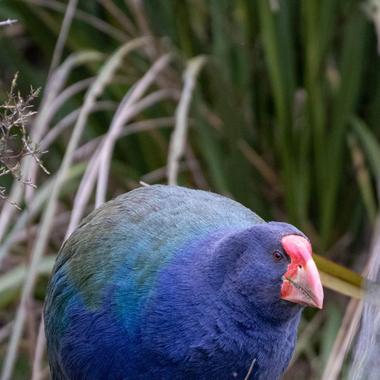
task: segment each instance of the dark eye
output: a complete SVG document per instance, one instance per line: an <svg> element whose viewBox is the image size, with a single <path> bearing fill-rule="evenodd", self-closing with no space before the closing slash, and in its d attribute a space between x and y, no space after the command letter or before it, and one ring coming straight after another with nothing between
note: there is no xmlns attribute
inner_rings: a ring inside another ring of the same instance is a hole
<svg viewBox="0 0 380 380"><path fill-rule="evenodd" d="M274 251L272 255L273 255L273 258L275 262L278 262L282 260L283 258L283 257L282 253L276 250L277 251Z"/></svg>

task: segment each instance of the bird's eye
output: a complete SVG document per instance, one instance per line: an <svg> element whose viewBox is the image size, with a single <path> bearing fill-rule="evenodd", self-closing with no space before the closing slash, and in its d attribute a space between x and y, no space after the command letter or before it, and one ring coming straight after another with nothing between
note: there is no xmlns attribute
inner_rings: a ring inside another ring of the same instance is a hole
<svg viewBox="0 0 380 380"><path fill-rule="evenodd" d="M283 259L283 255L280 253L282 252L280 252L276 250L276 251L273 252L273 258L275 262L278 262L282 260Z"/></svg>

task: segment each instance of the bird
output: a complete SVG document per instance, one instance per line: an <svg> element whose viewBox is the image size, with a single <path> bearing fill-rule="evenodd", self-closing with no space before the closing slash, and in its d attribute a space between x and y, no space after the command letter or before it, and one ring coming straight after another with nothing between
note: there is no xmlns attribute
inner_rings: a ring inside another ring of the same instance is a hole
<svg viewBox="0 0 380 380"><path fill-rule="evenodd" d="M44 319L49 364L52 380L119 379L156 380L183 379L196 380L211 379L279 380L288 365L295 347L297 331L302 311L307 306L323 308L323 290L318 270L313 259L310 241L298 228L283 222L267 222L237 201L211 192L170 185L152 185L135 189L105 203L87 216L64 243L58 254L48 286L44 310Z"/></svg>

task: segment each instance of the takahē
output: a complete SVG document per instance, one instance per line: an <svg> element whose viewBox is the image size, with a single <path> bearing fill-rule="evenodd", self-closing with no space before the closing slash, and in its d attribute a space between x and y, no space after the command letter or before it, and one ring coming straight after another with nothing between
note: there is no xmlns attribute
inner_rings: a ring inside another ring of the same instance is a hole
<svg viewBox="0 0 380 380"><path fill-rule="evenodd" d="M303 233L291 225L277 222L265 222L253 212L233 200L209 192L174 186L155 185L137 189L116 198L92 212L80 225L64 244L58 256L49 285L44 314L50 367L53 379L68 379L73 380L134 379L238 379L269 380L278 380L287 367L295 345L296 334L303 306L322 307L323 292L318 272L312 257L311 245Z"/></svg>

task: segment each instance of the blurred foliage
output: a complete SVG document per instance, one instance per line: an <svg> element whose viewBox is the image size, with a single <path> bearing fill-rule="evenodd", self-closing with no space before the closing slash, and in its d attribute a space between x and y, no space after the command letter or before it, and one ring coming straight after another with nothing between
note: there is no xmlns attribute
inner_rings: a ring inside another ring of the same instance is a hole
<svg viewBox="0 0 380 380"><path fill-rule="evenodd" d="M182 74L188 60L199 55L206 56L207 62L199 77L192 104L188 142L179 179L180 184L208 189L231 196L249 207L266 219L286 220L301 228L311 237L315 249L351 266L358 262L361 251L378 211L377 183L380 173L380 64L376 31L376 9L363 6L368 3L351 0L271 0L144 0L80 0L64 48L62 62L85 51L99 52L103 63L122 45L141 36L153 36L153 43L128 56L102 94L96 111L88 117L81 141L82 147L107 133L116 109L125 95L132 91L142 76L163 53L172 53L172 61L155 81L155 91L166 91L161 100L141 109L128 120L129 125L161 118L159 126L118 138L113 153L107 198L136 186L140 180L151 183L167 181L165 171L170 133L176 108L182 87ZM54 70L50 65L68 1L44 0L3 0L0 4L0 19L17 18L19 23L0 29L0 98L5 99L15 72L20 72L19 85L22 90L41 87L47 93ZM59 138L53 140L44 159L48 170L54 174L59 168L71 137L71 129L76 119L62 128L62 121L83 106L83 94L100 71L99 57L78 62L67 77L67 88L77 87L54 110L48 121L49 131L60 126ZM303 354L313 363L303 372L318 378L331 348L343 308L333 306L326 317L323 344L308 345ZM80 181L79 175L71 175L69 191L63 191L60 196L59 210L62 215L72 207ZM30 252L30 241L19 238L10 248L7 264L11 268L25 260L20 251ZM68 221L67 214L60 223L48 246L49 253L55 253L64 236ZM75 162L88 162L89 156L85 153L77 155ZM48 179L42 175L37 181L44 183ZM40 113L46 112L42 98ZM301 365L294 369L293 376L298 373Z"/></svg>

